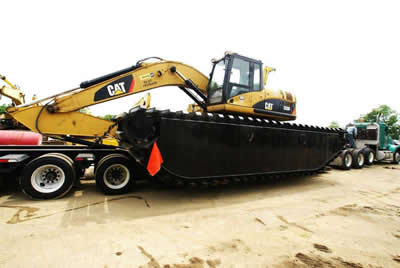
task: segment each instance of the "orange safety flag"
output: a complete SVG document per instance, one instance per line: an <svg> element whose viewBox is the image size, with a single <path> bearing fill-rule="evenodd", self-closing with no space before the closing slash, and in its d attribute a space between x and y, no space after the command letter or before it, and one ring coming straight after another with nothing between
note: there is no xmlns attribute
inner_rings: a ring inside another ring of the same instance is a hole
<svg viewBox="0 0 400 268"><path fill-rule="evenodd" d="M150 175L153 176L157 173L158 173L161 167L162 162L163 164L163 159L156 142L154 142L151 154L150 155L149 160L147 165L147 169Z"/></svg>

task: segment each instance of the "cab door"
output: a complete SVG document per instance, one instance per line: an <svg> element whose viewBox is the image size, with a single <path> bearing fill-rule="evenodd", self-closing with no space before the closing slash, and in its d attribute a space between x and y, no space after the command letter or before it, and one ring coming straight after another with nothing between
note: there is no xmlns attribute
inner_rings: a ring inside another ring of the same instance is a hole
<svg viewBox="0 0 400 268"><path fill-rule="evenodd" d="M251 62L242 57L234 56L231 65L229 79L228 84L226 90L226 94L227 103L230 104L248 107L251 107L252 101L252 81Z"/></svg>
<svg viewBox="0 0 400 268"><path fill-rule="evenodd" d="M263 83L262 78L263 80L262 73L262 67L261 63L253 62L255 63L251 63L251 75L252 79L251 88L252 93L251 100L251 107L252 107L256 104L265 100L265 92L263 89Z"/></svg>

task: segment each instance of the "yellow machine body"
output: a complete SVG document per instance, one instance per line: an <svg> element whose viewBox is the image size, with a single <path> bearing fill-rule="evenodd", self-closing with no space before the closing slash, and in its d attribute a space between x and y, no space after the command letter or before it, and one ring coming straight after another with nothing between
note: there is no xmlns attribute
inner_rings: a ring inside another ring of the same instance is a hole
<svg viewBox="0 0 400 268"><path fill-rule="evenodd" d="M113 136L117 128L116 123L86 114L78 112L82 108L164 86L178 86L197 102L197 105L191 105L193 111L246 114L278 120L294 120L296 99L293 95L287 92L267 89L261 89L262 82L266 83L268 74L274 68L266 67L262 75L262 63L236 54L226 54L224 60L227 66L223 88L230 86L229 71L235 67L235 59L247 60L250 67L247 77L254 76L260 84L260 90L253 90L230 97L226 97L219 103L213 103L209 98L213 83L213 78L209 78L191 66L179 62L161 60L153 63L141 62L134 66L93 80L81 83L80 87L43 99L27 104L9 108L7 112L16 120L30 129L44 134L61 136L66 135L84 137L98 137ZM273 111L274 107L290 107L290 112L283 113ZM145 107L151 97L147 97L147 101L142 101ZM216 72L215 62L212 74ZM248 88L254 87L251 81ZM196 100L196 95L203 99ZM194 91L196 94L192 94L188 91Z"/></svg>

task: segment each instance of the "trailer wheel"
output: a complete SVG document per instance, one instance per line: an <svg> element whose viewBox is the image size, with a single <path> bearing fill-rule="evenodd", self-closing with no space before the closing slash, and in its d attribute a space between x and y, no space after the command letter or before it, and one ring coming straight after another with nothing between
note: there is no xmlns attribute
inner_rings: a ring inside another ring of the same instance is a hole
<svg viewBox="0 0 400 268"><path fill-rule="evenodd" d="M33 160L27 164L23 170L19 179L19 183L22 190L26 195L34 199L47 199L60 198L69 192L73 185L75 180L75 172L73 166L73 164L64 157L57 154L46 154Z"/></svg>
<svg viewBox="0 0 400 268"><path fill-rule="evenodd" d="M342 164L341 168L344 170L350 170L352 166L353 160L352 155L350 151L344 151L342 154L341 159L342 157Z"/></svg>
<svg viewBox="0 0 400 268"><path fill-rule="evenodd" d="M365 157L361 150L359 149L355 149L357 150L353 150L352 154L353 160L353 168L360 169L364 166L365 161Z"/></svg>
<svg viewBox="0 0 400 268"><path fill-rule="evenodd" d="M120 154L113 154L106 156L100 160L98 164L95 172L96 184L103 192L103 193L112 195L115 194L121 194L126 192L133 186L134 182L134 172L132 167L134 163L125 156Z"/></svg>
<svg viewBox="0 0 400 268"><path fill-rule="evenodd" d="M75 177L74 186L79 186L80 184L80 179L83 175L85 171L85 169L82 170L82 169L78 167L72 159L68 156L62 153L50 153L46 155L51 155L58 156L65 159L67 161L73 166L75 173Z"/></svg>
<svg viewBox="0 0 400 268"><path fill-rule="evenodd" d="M374 162L375 158L375 154L373 150L369 148L368 148L364 149L365 164L368 165L372 165Z"/></svg>
<svg viewBox="0 0 400 268"><path fill-rule="evenodd" d="M393 159L392 163L395 164L399 164L400 162L400 150L397 150L393 155Z"/></svg>

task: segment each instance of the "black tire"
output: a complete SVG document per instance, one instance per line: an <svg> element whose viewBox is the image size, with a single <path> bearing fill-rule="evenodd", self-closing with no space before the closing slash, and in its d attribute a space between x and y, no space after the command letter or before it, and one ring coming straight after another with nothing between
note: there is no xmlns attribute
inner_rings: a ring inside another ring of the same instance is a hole
<svg viewBox="0 0 400 268"><path fill-rule="evenodd" d="M400 150L398 150L393 154L393 158L392 163L395 164L399 164L400 162Z"/></svg>
<svg viewBox="0 0 400 268"><path fill-rule="evenodd" d="M368 165L368 166L373 164L375 159L375 153L372 149L368 148L364 148L366 149L363 149L363 152L365 160L365 164Z"/></svg>
<svg viewBox="0 0 400 268"><path fill-rule="evenodd" d="M33 199L49 199L60 198L69 192L74 184L76 177L75 171L73 167L73 164L64 157L57 154L45 154L29 162L22 171L21 175L19 178L19 184L24 194Z"/></svg>
<svg viewBox="0 0 400 268"><path fill-rule="evenodd" d="M365 157L364 155L360 149L356 149L352 151L352 155L353 161L352 167L356 169L360 169L364 166L365 162Z"/></svg>
<svg viewBox="0 0 400 268"><path fill-rule="evenodd" d="M97 165L95 172L96 186L101 189L104 194L111 195L120 194L125 193L130 190L134 183L134 168L135 163L125 156L121 154L111 154L101 159Z"/></svg>
<svg viewBox="0 0 400 268"><path fill-rule="evenodd" d="M352 167L353 159L352 155L350 151L344 151L340 156L342 160L341 169L346 170L350 170Z"/></svg>

